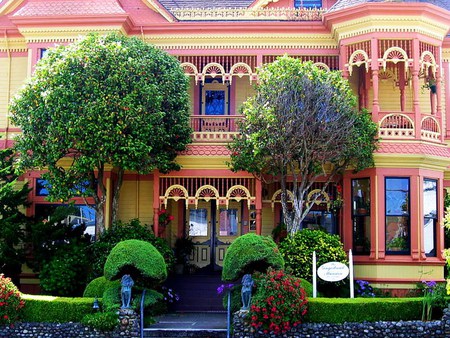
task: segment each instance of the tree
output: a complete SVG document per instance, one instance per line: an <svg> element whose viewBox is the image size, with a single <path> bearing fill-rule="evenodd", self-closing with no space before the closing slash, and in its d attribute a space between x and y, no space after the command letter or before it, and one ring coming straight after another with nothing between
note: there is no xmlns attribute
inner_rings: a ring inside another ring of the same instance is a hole
<svg viewBox="0 0 450 338"><path fill-rule="evenodd" d="M12 121L23 130L15 142L20 157L18 163L21 169L47 168L48 172L42 176L48 181L50 200L70 200L73 196L93 197L96 212L97 232L101 233L104 228L104 205L108 194L105 182L105 169L110 168L117 178L112 187L112 221L116 221L120 191L125 170L148 173L155 169L166 172L180 168L174 160L178 151L184 150L190 141L188 81L176 59L164 52L137 39L114 34L103 36L92 34L72 44L51 49L39 62L31 79L12 101L10 108Z"/></svg>
<svg viewBox="0 0 450 338"><path fill-rule="evenodd" d="M19 285L19 275L21 271L21 267L25 257L23 248L24 232L28 219L23 212L23 208L27 206L27 199L30 189L26 183L19 186L17 181L18 177L15 173L13 166L13 153L12 149L0 150L0 247L0 272L13 279L14 284Z"/></svg>
<svg viewBox="0 0 450 338"><path fill-rule="evenodd" d="M264 65L259 72L259 81L255 95L244 102L242 110L244 117L240 124L240 134L229 146L231 153L230 167L235 171L244 170L252 173L261 179L278 178L281 184L281 199L284 219L289 233L293 233L300 229L300 225L316 200L320 198L330 184L346 169L350 167L361 170L373 164L373 153L376 148L377 126L371 120L370 115L364 112L358 112L356 108L356 99L345 79L336 71L327 72L318 68L311 63L284 56L272 63ZM319 181L323 181L321 192L313 196L311 201L307 201L307 196L313 184ZM293 212L291 217L288 207L287 184L292 179Z"/></svg>

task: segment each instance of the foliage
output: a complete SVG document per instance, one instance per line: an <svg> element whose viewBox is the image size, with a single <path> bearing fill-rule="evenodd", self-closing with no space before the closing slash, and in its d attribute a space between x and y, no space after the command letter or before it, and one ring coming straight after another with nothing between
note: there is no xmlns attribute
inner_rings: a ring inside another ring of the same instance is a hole
<svg viewBox="0 0 450 338"><path fill-rule="evenodd" d="M111 287L116 287L120 286L120 282L119 280L111 281L107 280L104 276L101 276L91 281L86 287L83 294L83 297L102 297L102 296L106 289L110 288Z"/></svg>
<svg viewBox="0 0 450 338"><path fill-rule="evenodd" d="M242 306L242 298L241 294L242 284L229 284L224 284L220 285L217 289L217 293L219 296L222 295L222 304L225 310L229 309L228 308L228 296L231 295L230 304L231 313L234 313L240 310Z"/></svg>
<svg viewBox="0 0 450 338"><path fill-rule="evenodd" d="M12 324L20 319L22 314L22 310L25 304L18 289L12 282L10 278L6 277L2 274L0 274L0 325L5 324Z"/></svg>
<svg viewBox="0 0 450 338"><path fill-rule="evenodd" d="M233 171L245 170L263 178L271 176L280 180L282 191L281 199L285 224L290 233L298 231L302 221L321 194L316 194L311 201L307 201L307 195L315 182L326 177L321 193L346 169L350 167L358 171L373 165L373 153L376 148L377 127L368 113L356 111L356 98L347 82L338 71L327 72L316 67L310 62L304 63L300 60L284 56L271 63L263 65L259 70L259 79L255 96L248 99L243 105L242 111L244 118L239 127L240 133L229 146L231 153L230 165ZM293 203L293 213L288 213L287 190L287 177L292 177L294 198Z"/></svg>
<svg viewBox="0 0 450 338"><path fill-rule="evenodd" d="M179 165L174 161L178 151L184 150L190 141L188 81L177 59L160 49L145 43L137 37L127 37L120 34L113 33L105 35L90 34L69 45L61 45L48 50L45 57L39 61L32 77L13 99L10 106L11 119L15 125L21 128L22 134L17 137L15 147L20 157L18 163L21 169L47 168L48 172L43 177L51 185L49 199L66 201L75 196L89 196L95 200L97 230L100 234L104 228L103 209L108 193L112 198L112 217L115 222L123 176L125 170L147 173L157 168L162 172L179 169ZM107 165L113 166L117 175L113 191L108 192L104 180L105 169Z"/></svg>
<svg viewBox="0 0 450 338"><path fill-rule="evenodd" d="M434 308L439 308L443 309L448 304L445 298L447 291L445 285L442 283L437 283L434 281L422 281L419 287L423 293L422 321L433 319L432 318Z"/></svg>
<svg viewBox="0 0 450 338"><path fill-rule="evenodd" d="M175 242L174 246L175 258L176 263L180 264L184 264L188 263L189 259L189 257L193 252L195 248L194 242L193 241L191 237L178 237Z"/></svg>
<svg viewBox="0 0 450 338"><path fill-rule="evenodd" d="M22 295L26 302L23 313L23 322L57 322L61 323L66 322L80 322L85 315L92 312L92 309L94 298L68 298L48 296L28 295Z"/></svg>
<svg viewBox="0 0 450 338"><path fill-rule="evenodd" d="M387 321L397 321L418 320L421 318L422 306L422 298L328 298L310 298L308 301L308 313L305 319L306 322L327 323L364 322Z"/></svg>
<svg viewBox="0 0 450 338"><path fill-rule="evenodd" d="M286 225L282 222L278 224L277 225L272 231L272 236L273 238L276 243L279 243L284 240L287 236L287 229Z"/></svg>
<svg viewBox="0 0 450 338"><path fill-rule="evenodd" d="M18 177L14 172L13 163L13 150L9 149L0 150L0 226L1 230L0 235L0 272L12 278L15 283L19 283L19 275L21 271L21 267L25 260L25 255L22 244L24 237L24 229L29 221L20 209L28 205L27 200L30 189L26 183L19 186L17 181Z"/></svg>
<svg viewBox="0 0 450 338"><path fill-rule="evenodd" d="M226 252L223 265L222 276L222 281L235 281L247 273L252 274L256 271L265 272L270 266L276 269L280 269L284 268L284 261L274 241L269 237L261 236L251 233L247 233L233 241Z"/></svg>
<svg viewBox="0 0 450 338"><path fill-rule="evenodd" d="M121 305L121 286L119 285L115 285L106 289L104 292L102 297L103 309L106 312L115 311L119 310L119 309Z"/></svg>
<svg viewBox="0 0 450 338"><path fill-rule="evenodd" d="M368 281L360 280L355 280L354 285L355 295L358 297L375 297L374 289L373 288Z"/></svg>
<svg viewBox="0 0 450 338"><path fill-rule="evenodd" d="M146 292L144 300L144 310L147 312L151 312L150 310L159 302L165 301L164 300L164 295L156 290L146 289ZM134 295L132 303L132 308L135 309L139 310L140 308L141 301L142 295L142 290L139 288L135 289L133 289Z"/></svg>
<svg viewBox="0 0 450 338"><path fill-rule="evenodd" d="M118 279L125 274L130 274L137 285L146 286L152 286L160 283L167 278L167 269L163 257L153 245L144 241L131 239L119 242L111 251L107 258L104 268L104 277L110 280Z"/></svg>
<svg viewBox="0 0 450 338"><path fill-rule="evenodd" d="M164 258L168 271L172 270L175 260L174 255L172 250L164 239L155 236L148 226L142 225L138 219L133 219L128 222L124 223L120 221L114 223L111 227L107 229L98 237L96 241L91 244L89 248L89 253L92 266L92 278L103 276L103 271L107 256L115 245L121 241L132 239L137 239L151 243L161 254Z"/></svg>
<svg viewBox="0 0 450 338"><path fill-rule="evenodd" d="M256 288L256 292L252 299L252 303L249 315L251 326L265 334L272 332L276 334L283 333L302 323L304 317L307 312L307 303L306 294L301 285L300 279L284 273L284 271L269 269L265 274L255 275Z"/></svg>
<svg viewBox="0 0 450 338"><path fill-rule="evenodd" d="M39 275L41 289L44 294L48 294L62 296L81 296L85 287L87 280L87 267L89 266L90 260L86 253L86 246L76 241L74 241L67 244L61 245L50 260L46 262L42 265L42 269Z"/></svg>
<svg viewBox="0 0 450 338"><path fill-rule="evenodd" d="M112 331L119 323L118 317L117 313L113 312L96 312L98 313L88 314L82 318L81 323L82 324L101 331Z"/></svg>
<svg viewBox="0 0 450 338"><path fill-rule="evenodd" d="M174 216L169 214L167 210L165 209L160 209L158 213L158 225L162 227L166 227L174 218Z"/></svg>
<svg viewBox="0 0 450 338"><path fill-rule="evenodd" d="M285 261L287 267L292 270L293 275L312 281L312 271L311 273L313 251L316 251L317 263L317 267L331 261L341 262L347 264L347 257L340 240L339 236L330 234L320 230L304 229L287 238L279 245L280 251Z"/></svg>

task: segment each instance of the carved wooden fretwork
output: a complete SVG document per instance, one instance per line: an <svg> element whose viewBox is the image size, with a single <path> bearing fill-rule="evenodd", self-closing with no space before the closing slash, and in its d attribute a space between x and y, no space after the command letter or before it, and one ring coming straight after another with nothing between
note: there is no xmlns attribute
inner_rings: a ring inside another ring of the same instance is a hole
<svg viewBox="0 0 450 338"><path fill-rule="evenodd" d="M281 203L281 195L282 191L283 190L279 189L272 195L271 202L272 211L274 210L275 204L276 203ZM287 201L288 203L292 203L294 200L294 195L292 191L288 190L286 190L287 196Z"/></svg>
<svg viewBox="0 0 450 338"><path fill-rule="evenodd" d="M414 124L411 118L404 114L387 114L379 123L379 136L383 138L415 138L414 129Z"/></svg>
<svg viewBox="0 0 450 338"><path fill-rule="evenodd" d="M439 141L441 135L439 123L434 116L427 116L422 119L421 126L421 136L422 138L434 141Z"/></svg>
<svg viewBox="0 0 450 338"><path fill-rule="evenodd" d="M387 69L388 70L383 70L379 71L378 77L380 81L395 81L395 76L393 72L391 70Z"/></svg>
<svg viewBox="0 0 450 338"><path fill-rule="evenodd" d="M206 201L207 203L211 200L218 200L220 196L219 192L218 191L214 186L210 185L205 185L200 187L197 191L195 195L195 206L197 209L198 205L198 201L201 199ZM217 208L219 208L219 203L217 203Z"/></svg>
<svg viewBox="0 0 450 338"><path fill-rule="evenodd" d="M331 205L331 201L329 196L328 193L324 192L323 193L321 189L315 189L311 191L310 191L307 196L307 201L308 207L311 203L315 203L316 205L325 204L327 205L327 209L329 209Z"/></svg>
<svg viewBox="0 0 450 338"><path fill-rule="evenodd" d="M171 185L166 191L164 195L165 196L160 197L161 202L163 203L166 209L167 209L168 200L171 199L175 201L177 201L181 199L185 199L186 208L188 208L188 204L187 202L189 198L189 195L187 190L181 185Z"/></svg>
<svg viewBox="0 0 450 338"><path fill-rule="evenodd" d="M357 50L353 52L349 58L348 64L346 65L348 68L349 74L352 75L353 66L359 67L363 64L365 64L366 71L367 73L369 69L369 65L371 61L371 60L368 55L364 50Z"/></svg>
<svg viewBox="0 0 450 338"><path fill-rule="evenodd" d="M221 64L217 63L209 63L203 68L201 77L202 81L203 85L204 84L206 76L208 76L214 78L217 76L222 78L222 83L225 79L225 70L223 66Z"/></svg>
<svg viewBox="0 0 450 338"><path fill-rule="evenodd" d="M396 64L400 62L405 64L405 70L407 73L409 65L412 65L412 59L409 59L406 51L401 48L397 47L389 47L385 52L383 56L379 61L381 62L384 71L385 69L386 71L387 63L390 62Z"/></svg>
<svg viewBox="0 0 450 338"><path fill-rule="evenodd" d="M320 69L324 70L328 72L330 71L330 69L328 65L322 62L317 62L313 64Z"/></svg>
<svg viewBox="0 0 450 338"><path fill-rule="evenodd" d="M235 201L239 202L242 200L247 200L248 206L250 209L251 202L255 200L255 197L252 197L249 190L244 186L240 185L235 185L228 190L226 196L226 208L228 209L230 199L231 200L237 200Z"/></svg>
<svg viewBox="0 0 450 338"><path fill-rule="evenodd" d="M419 62L421 71L421 72L425 74L429 74L429 68L431 67L432 76L435 77L435 74L438 66L437 66L435 58L433 54L429 51L425 51L421 54Z"/></svg>
<svg viewBox="0 0 450 338"><path fill-rule="evenodd" d="M230 85L232 82L232 77L237 75L240 79L244 76L248 76L249 77L249 81L251 84L252 80L252 75L253 75L251 67L245 63L240 62L233 65L230 69L230 75L229 79Z"/></svg>
<svg viewBox="0 0 450 338"><path fill-rule="evenodd" d="M184 71L185 75L189 76L193 76L196 82L197 85L197 83L198 78L197 77L198 71L197 67L194 64L186 62L184 63L182 63L181 66Z"/></svg>

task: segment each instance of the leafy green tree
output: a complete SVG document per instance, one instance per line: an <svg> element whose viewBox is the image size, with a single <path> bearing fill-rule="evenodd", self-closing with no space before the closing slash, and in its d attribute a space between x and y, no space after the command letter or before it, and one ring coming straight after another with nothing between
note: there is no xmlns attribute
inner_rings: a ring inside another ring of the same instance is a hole
<svg viewBox="0 0 450 338"><path fill-rule="evenodd" d="M26 225L29 221L23 212L23 208L27 206L27 198L30 190L27 183L21 185L17 182L18 176L14 173L13 162L13 152L10 148L5 150L0 150L0 246L0 272L11 278L16 285L19 285L19 275L21 271L21 266L24 261L24 252L22 244L24 237L24 232Z"/></svg>
<svg viewBox="0 0 450 338"><path fill-rule="evenodd" d="M282 190L281 199L285 224L289 233L293 233L299 230L302 221L318 198L323 194L331 182L335 181L346 168L360 170L373 165L373 153L376 148L377 126L372 121L370 115L364 112L358 112L356 108L356 98L346 80L336 71L327 72L316 67L310 62L304 63L300 60L284 56L272 63L264 65L259 72L259 83L256 89L256 94L245 102L242 110L244 118L240 125L240 135L230 144L231 156L230 166L234 171L245 170L254 174L261 179L276 178L280 180ZM324 182L321 193L316 194L311 201L305 201L313 184L319 180ZM292 180L294 198L292 214L288 208L287 181Z"/></svg>
<svg viewBox="0 0 450 338"><path fill-rule="evenodd" d="M37 65L35 73L26 85L13 99L10 108L12 121L23 130L17 139L16 148L20 156L18 163L22 169L29 169L45 167L49 170L43 177L49 181L49 199L66 201L75 196L93 197L96 211L97 233L101 233L104 228L104 207L108 193L105 183L105 170L110 167L116 178L110 193L112 197L112 221L116 221L119 197L125 170L147 173L157 168L162 172L179 169L179 165L174 161L178 151L184 150L190 141L188 81L176 59L164 52L135 38L129 38L116 34L103 36L92 34L72 44L50 49Z"/></svg>

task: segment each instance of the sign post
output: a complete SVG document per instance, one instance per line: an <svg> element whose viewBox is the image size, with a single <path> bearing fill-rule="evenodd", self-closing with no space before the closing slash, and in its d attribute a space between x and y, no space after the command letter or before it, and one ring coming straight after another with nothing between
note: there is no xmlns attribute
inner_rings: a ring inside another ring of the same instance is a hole
<svg viewBox="0 0 450 338"><path fill-rule="evenodd" d="M313 283L313 298L316 298L317 296L317 279L316 262L316 254L314 250L313 253L313 269L312 273Z"/></svg>

